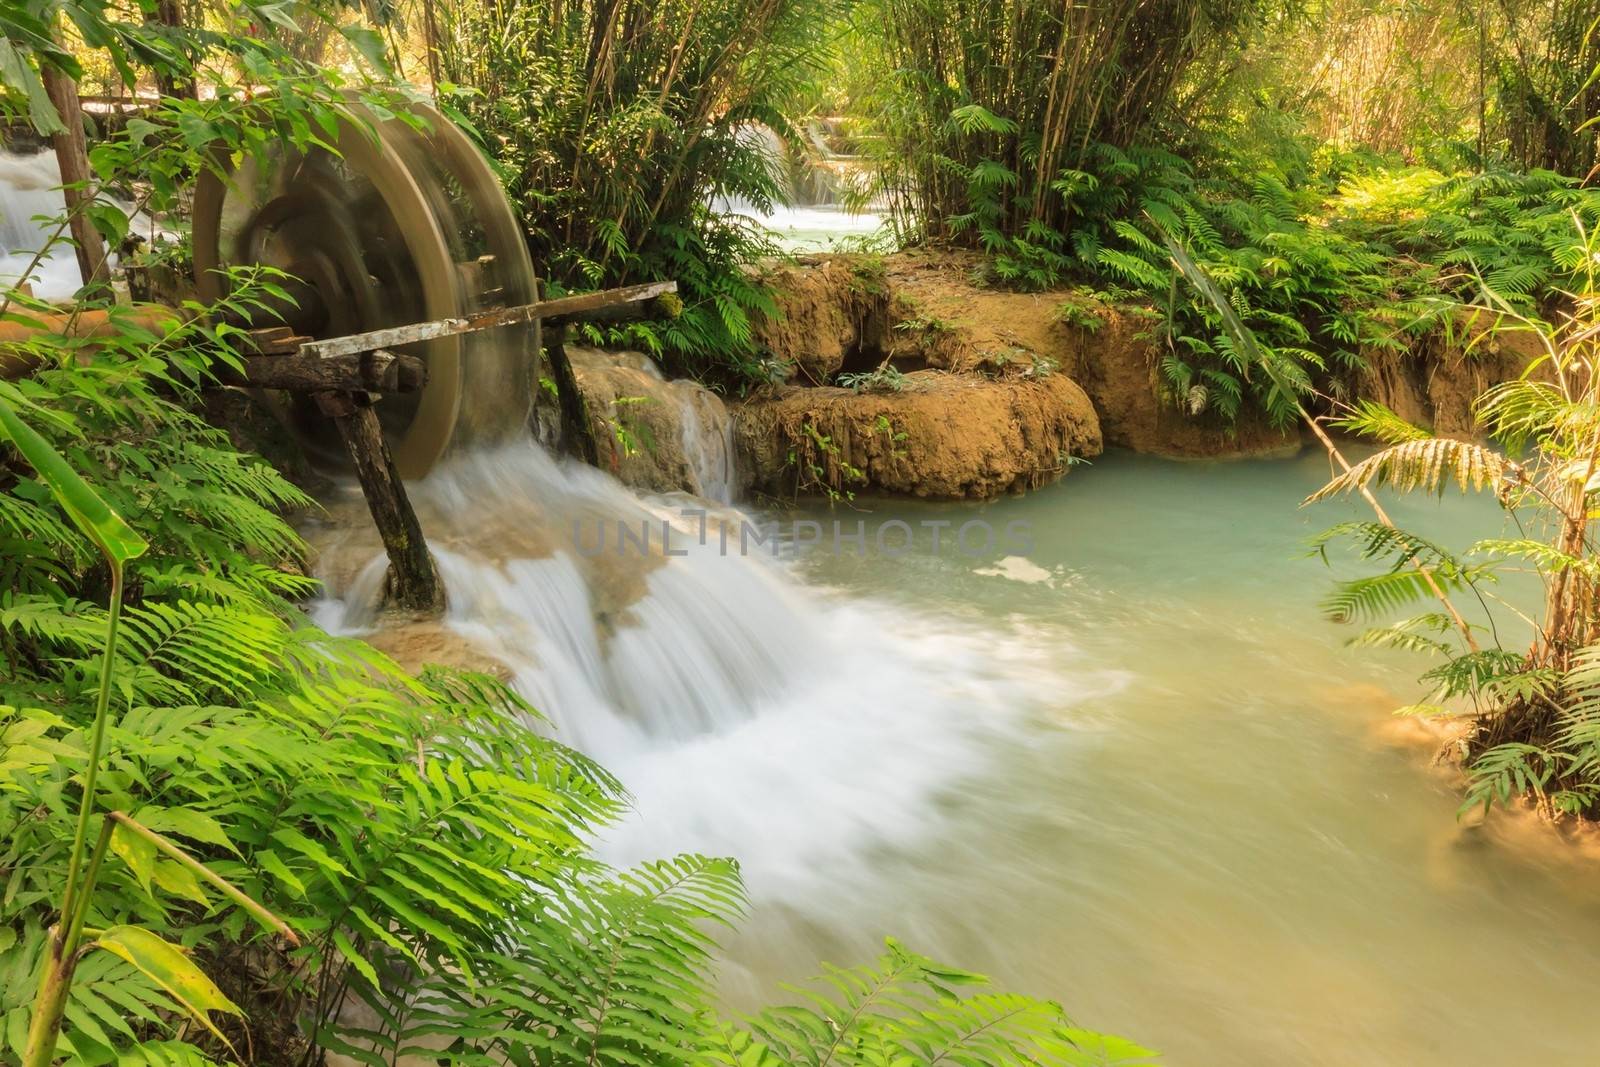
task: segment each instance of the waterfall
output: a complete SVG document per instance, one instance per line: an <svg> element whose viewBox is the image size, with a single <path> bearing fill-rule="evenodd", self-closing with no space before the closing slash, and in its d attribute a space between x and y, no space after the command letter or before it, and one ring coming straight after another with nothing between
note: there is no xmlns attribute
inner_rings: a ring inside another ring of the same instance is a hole
<svg viewBox="0 0 1600 1067"><path fill-rule="evenodd" d="M768 895L803 894L821 867L887 841L903 843L938 824L934 801L941 791L984 767L994 746L973 743L976 736L1009 733L1047 685L1024 664L1006 663L1005 641L983 631L805 587L792 576L791 563L765 545L740 554L736 537L724 551L718 533L756 518L731 509L711 509L703 527L685 513L683 496L636 496L600 470L555 459L532 443L460 457L411 488L445 582L449 604L442 627L507 666L514 686L544 712L552 735L594 756L620 777L636 798L636 811L602 841L602 854L619 862L689 850L740 857L753 891ZM332 527L310 531L331 596L315 612L327 629L366 635L385 625L373 607L385 565L355 495L331 506ZM651 531L648 549L617 541L617 527ZM670 546L663 546L662 524L672 527Z"/></svg>
<svg viewBox="0 0 1600 1067"><path fill-rule="evenodd" d="M680 419L681 443L694 474L696 493L710 501L725 505L731 503L736 481L734 462L733 422L731 414L719 398L697 384L685 382L687 387L675 391Z"/></svg>
<svg viewBox="0 0 1600 1067"><path fill-rule="evenodd" d="M718 504L730 504L736 486L732 415L720 397L692 379L667 379L649 356L636 351L613 351L575 345L567 350L597 436L604 447L615 443L616 424L626 420L648 424L652 436L647 443L625 455L613 447L601 465L616 472L625 483L646 488L683 490Z"/></svg>
<svg viewBox="0 0 1600 1067"><path fill-rule="evenodd" d="M35 220L40 216L56 218L64 209L59 168L53 153L47 152L25 156L0 151L0 258L0 285L11 286L16 284L54 228ZM81 284L81 276L74 249L68 242L59 240L31 273L34 294L43 299L62 299L71 297Z"/></svg>
<svg viewBox="0 0 1600 1067"><path fill-rule="evenodd" d="M0 150L0 287L16 285L28 271L34 296L44 300L69 300L83 284L74 246L65 234L51 245L45 255L33 266L34 255L55 234L58 218L64 211L59 165L53 152L47 151L29 155ZM130 219L130 231L154 239L157 230L148 216L136 212ZM114 269L118 262L115 248L110 250L109 265ZM126 211L131 211L131 205L102 195Z"/></svg>

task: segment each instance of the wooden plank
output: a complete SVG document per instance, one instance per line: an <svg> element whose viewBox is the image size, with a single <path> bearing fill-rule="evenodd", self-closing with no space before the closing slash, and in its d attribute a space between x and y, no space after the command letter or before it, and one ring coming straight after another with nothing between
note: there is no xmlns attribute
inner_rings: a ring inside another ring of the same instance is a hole
<svg viewBox="0 0 1600 1067"><path fill-rule="evenodd" d="M297 392L351 391L355 392L402 393L419 391L427 382L427 363L418 357L380 350L354 355L320 358L291 355L265 355L245 358L243 374L219 367L217 376L226 383Z"/></svg>
<svg viewBox="0 0 1600 1067"><path fill-rule="evenodd" d="M677 290L676 282L655 282L543 301L511 308L493 310L468 318L451 318L304 343L299 348L298 355L323 358L355 354L503 326L518 325L545 318L582 319L585 314L620 305L649 301Z"/></svg>

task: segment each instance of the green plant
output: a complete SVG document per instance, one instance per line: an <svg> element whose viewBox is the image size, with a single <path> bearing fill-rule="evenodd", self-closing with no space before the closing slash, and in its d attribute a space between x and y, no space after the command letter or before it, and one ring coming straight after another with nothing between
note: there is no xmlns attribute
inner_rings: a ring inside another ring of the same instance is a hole
<svg viewBox="0 0 1600 1067"><path fill-rule="evenodd" d="M1552 247L1553 271L1571 280L1555 324L1519 312L1517 300L1483 283L1480 311L1490 322L1473 344L1506 330L1533 334L1542 350L1518 379L1491 387L1475 404L1481 427L1501 447L1433 436L1369 400L1344 407L1337 426L1381 441L1385 447L1357 463L1348 462L1298 398L1306 391L1253 336L1218 288L1175 241L1168 248L1181 272L1218 310L1241 351L1285 394L1341 469L1308 503L1354 492L1366 500L1377 520L1340 523L1313 540L1323 556L1334 541L1352 541L1361 559L1385 564L1378 573L1340 582L1322 606L1331 620L1379 622L1352 641L1358 647L1400 648L1439 660L1421 677L1430 689L1423 701L1400 709L1404 714L1450 715L1464 708L1475 720L1466 744L1470 782L1464 809L1530 796L1545 813L1591 816L1600 808L1600 684L1600 577L1588 529L1600 483L1600 378L1595 373L1600 352L1600 239L1575 211L1568 239ZM1374 491L1442 493L1453 485L1463 491L1491 491L1521 536L1480 541L1459 553L1397 526L1378 502ZM1500 574L1531 569L1543 587L1543 616L1536 619L1494 593ZM1506 647L1496 615L1503 612L1519 617L1534 630L1529 648ZM1422 600L1435 608L1395 622L1389 616ZM1481 608L1482 622L1472 622L1455 604L1457 598Z"/></svg>
<svg viewBox="0 0 1600 1067"><path fill-rule="evenodd" d="M1494 316L1495 329L1532 333L1543 350L1519 379L1490 388L1475 405L1482 427L1505 448L1430 437L1374 405L1354 411L1345 425L1388 442L1388 446L1335 480L1311 499L1382 485L1405 491L1441 492L1452 483L1465 491L1491 491L1516 524L1520 536L1481 541L1458 553L1398 530L1383 535L1338 527L1327 536L1355 536L1364 558L1391 562L1387 572L1341 584L1327 606L1339 618L1380 618L1417 599L1398 574L1398 562L1421 561L1453 587L1475 594L1487 618L1465 633L1427 614L1373 628L1357 639L1361 645L1410 648L1440 660L1423 676L1432 692L1409 712L1440 715L1463 703L1476 719L1469 741L1470 786L1466 805L1504 803L1529 794L1545 812L1592 815L1600 798L1600 731L1594 727L1594 647L1600 639L1600 572L1592 558L1588 528L1600 467L1600 425L1591 415L1597 404L1595 324L1600 318L1595 255L1600 249L1592 230L1579 225L1576 238L1555 252L1556 264L1574 279L1567 307L1553 324L1521 314L1510 300L1486 286L1484 312ZM1492 607L1515 611L1492 592L1500 573L1530 570L1539 577L1543 605L1527 649L1503 646Z"/></svg>
<svg viewBox="0 0 1600 1067"><path fill-rule="evenodd" d="M838 385L858 393L899 393L905 386L907 376L886 360L884 363L870 371L839 374L835 380Z"/></svg>
<svg viewBox="0 0 1600 1067"><path fill-rule="evenodd" d="M996 268L1041 288L1062 263L1075 210L1070 193L1097 142L1124 148L1140 139L1164 109L1191 62L1255 16L1251 3L1218 6L1178 1L1147 12L1117 0L1099 0L1066 8L1046 3L999 4L878 0L857 10L854 26L874 47L869 53L875 84L859 94L881 134L882 184L903 237L958 240L997 254Z"/></svg>
<svg viewBox="0 0 1600 1067"><path fill-rule="evenodd" d="M608 420L613 436L620 450L621 458L627 458L642 452L654 453L657 446L649 424L631 419L623 412L633 405L653 403L652 398L641 396L616 397L614 402L618 411L617 416Z"/></svg>
<svg viewBox="0 0 1600 1067"><path fill-rule="evenodd" d="M199 415L222 366L242 359L239 328L287 297L271 270L233 272L227 300L152 322L113 306L104 334L90 339L41 330L7 349L26 373L0 384L8 444L0 448L0 909L0 1058L44 1064L59 1021L56 1049L76 1064L213 1064L239 1050L274 1064L313 1064L333 1050L374 1065L420 1055L458 1064L570 1065L699 1064L764 1040L716 1018L710 971L715 928L738 917L743 893L732 861L690 855L613 871L589 853L595 831L627 807L621 785L596 764L537 731L538 712L497 678L436 668L412 675L362 642L332 637L306 622L297 603L317 588L305 574L305 547L284 514L315 505L306 495ZM144 202L167 210L216 151L247 151L273 137L304 146L324 134L345 104L335 73L319 71L283 44L293 32L281 4L220 9L189 29L82 5L68 11L81 33L128 67L122 85L134 86L138 61L162 76L224 81L218 98L169 100L94 149L96 184L83 209L111 234L127 223L99 193L137 183ZM52 9L5 11L5 106L32 107L37 66L74 59L52 43ZM1003 1063L1037 1062L1031 1029L1006 1047L955 1027L959 1005L928 1000L928 1011L894 1020L892 1039L904 1049L986 1047ZM9 288L3 306L11 319L42 316L45 305ZM1066 1025L1052 1005L1016 1002L1040 1027ZM809 1057L838 1062L841 1042L818 1030ZM344 34L363 53L383 48L373 31L353 23ZM856 1029L889 1038L890 1023L865 1010ZM349 1021L352 1001L371 1012L371 1026ZM797 1054L809 1038L800 1031L782 1041Z"/></svg>
<svg viewBox="0 0 1600 1067"><path fill-rule="evenodd" d="M886 953L874 966L851 969L828 968L824 976L828 989L823 993L803 991L807 1003L759 1012L746 1027L726 1027L710 1041L706 1063L735 1067L869 1067L884 1064L1027 1064L1039 1067L1133 1067L1154 1062L1154 1054L1132 1043L1082 1030L1056 1004L990 991L983 976L938 965L889 940Z"/></svg>
<svg viewBox="0 0 1600 1067"><path fill-rule="evenodd" d="M832 504L854 501L853 483L865 483L866 473L848 462L839 443L830 435L824 434L814 421L807 419L800 424L786 456L786 464L797 474L793 493L797 496L807 492L821 492Z"/></svg>
<svg viewBox="0 0 1600 1067"><path fill-rule="evenodd" d="M1055 312L1055 320L1092 333L1098 332L1105 324L1102 311L1098 310L1101 301L1096 296L1090 296L1086 301L1068 300L1059 304Z"/></svg>
<svg viewBox="0 0 1600 1067"><path fill-rule="evenodd" d="M873 433L883 436L890 446L890 454L895 458L904 458L906 452L900 447L909 437L909 433L904 430L897 430L887 415L879 414L873 424Z"/></svg>
<svg viewBox="0 0 1600 1067"><path fill-rule="evenodd" d="M676 367L726 379L761 378L750 316L777 314L770 294L745 265L778 250L749 218L714 211L713 200L736 201L764 210L786 195L783 181L754 124L789 133L783 107L827 48L812 31L833 0L789 0L753 5L724 0L674 0L667 6L640 2L560 4L537 0L503 4L443 3L440 48L443 73L462 90L450 97L460 116L480 133L526 226L535 264L557 292L669 277L679 283L685 309L677 319L608 331L609 339L664 356Z"/></svg>
<svg viewBox="0 0 1600 1067"><path fill-rule="evenodd" d="M43 481L62 510L101 553L110 574L109 605L86 762L62 898L51 927L21 1059L24 1067L47 1067L52 1063L72 990L73 975L87 954L98 948L126 960L170 995L194 1020L221 1037L206 1014L211 1010L238 1011L183 951L140 925L120 924L104 930L86 926L107 847L117 852L148 887L160 851L192 882L198 875L268 927L294 941L294 934L278 918L168 840L119 811L103 815L94 846L86 852L99 795L96 786L101 769L122 613L125 565L147 552L148 544L123 521L47 441L17 415L8 398L0 394L0 429ZM6 739L14 744L16 729L7 729ZM30 726L23 734L43 732Z"/></svg>

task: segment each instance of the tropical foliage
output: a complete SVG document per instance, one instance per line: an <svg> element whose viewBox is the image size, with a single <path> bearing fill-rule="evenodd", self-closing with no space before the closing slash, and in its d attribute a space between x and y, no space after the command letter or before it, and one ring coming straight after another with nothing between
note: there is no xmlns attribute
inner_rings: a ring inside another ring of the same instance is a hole
<svg viewBox="0 0 1600 1067"><path fill-rule="evenodd" d="M677 280L686 305L681 316L668 324L634 327L617 338L711 377L761 377L752 342L751 315L775 313L771 297L743 269L750 260L777 250L749 218L717 210L730 202L761 212L786 195L777 163L752 124L788 131L784 105L814 71L825 46L812 32L830 0L672 0L668 3L516 0L502 4L442 3L441 59L444 75L465 90L456 103L503 169L506 187L525 222L536 268L557 287L574 290L665 278Z"/></svg>
<svg viewBox="0 0 1600 1067"><path fill-rule="evenodd" d="M1076 1030L1055 1006L1020 998L953 995L965 978L896 950L880 977L845 982L843 1009L777 1010L746 1027L716 1020L710 982L714 928L738 918L743 895L733 862L690 855L614 872L588 856L586 840L625 803L621 787L597 765L539 734L537 712L495 678L445 670L412 677L369 647L307 627L284 599L308 588L298 571L302 545L275 509L304 498L266 465L236 452L186 410L192 387L139 337L4 388L5 395L149 546L129 563L125 639L110 655L109 715L96 717L107 609L96 605L109 575L39 475L7 454L3 520L9 565L0 614L8 671L0 692L0 901L1 1043L20 1059L91 767L97 767L103 805L174 841L207 870L283 918L289 932L263 924L173 855L116 838L84 917L100 944L135 929L192 954L210 979L181 984L150 962L152 949L86 956L72 981L60 1049L74 1062L200 1063L252 1049L269 1062L311 1062L325 1048L378 1064L410 1051L462 1063L574 1064L794 1062L801 1048L818 1061L870 1063L893 1049L930 1057L983 1048L994 1063L1143 1063L1147 1053ZM181 352L203 382L197 347ZM107 815L92 811L90 838Z"/></svg>
<svg viewBox="0 0 1600 1067"><path fill-rule="evenodd" d="M850 26L867 44L848 53L877 77L849 81L874 130L881 189L903 240L980 247L987 255L990 282L1037 290L1076 282L1156 306L1164 319L1161 387L1172 405L1226 425L1245 414L1287 424L1296 415L1250 377L1211 306L1174 287L1160 231L1178 236L1248 318L1260 342L1291 358L1297 378L1340 397L1373 350L1406 346L1440 323L1441 295L1462 297L1470 270L1480 271L1524 308L1553 297L1549 254L1572 209L1592 220L1595 198L1578 188L1594 158L1595 3L1479 5L1338 3L1291 9L1269 4L1165 4L1153 9L1100 0L1067 8L1030 2L1000 6L876 0L860 8Z"/></svg>
<svg viewBox="0 0 1600 1067"><path fill-rule="evenodd" d="M297 604L316 590L288 513L314 505L302 491L200 416L221 375L241 361L240 327L287 297L276 274L236 270L224 301L151 318L86 289L66 314L105 313L107 326L89 338L43 329L7 346L0 390L0 1051L0 1062L101 1064L316 1063L330 1049L375 1065L413 1054L448 1063L541 1065L951 1062L1093 1064L1149 1062L1149 1053L1075 1028L1057 1005L1001 994L894 946L876 971L832 972L828 994L742 1022L717 1015L712 964L717 929L738 919L745 899L734 860L686 855L613 871L590 855L589 842L628 802L621 785L594 762L545 736L537 711L495 677L440 669L413 676L371 648L309 626ZM6 10L8 106L53 129L39 65L73 72L82 53L139 76L271 84L272 93L172 96L93 150L94 175L77 209L114 241L130 224L112 189L149 212L174 207L197 169L272 137L314 143L348 104L340 79L299 60L266 26L288 19L284 9L229 8L201 31L66 5L87 52L52 45L56 9ZM59 312L8 286L0 312L27 325ZM383 59L371 30L340 23L359 53ZM390 91L375 83L362 96L380 109ZM70 230L65 214L50 230L57 242Z"/></svg>
<svg viewBox="0 0 1600 1067"><path fill-rule="evenodd" d="M1491 388L1476 401L1480 426L1497 446L1434 437L1370 403L1350 413L1342 425L1385 441L1387 446L1334 479L1310 499L1386 487L1398 492L1493 492L1514 535L1481 541L1457 550L1393 527L1358 522L1337 527L1321 541L1354 540L1363 559L1384 564L1382 572L1342 583L1325 605L1332 618L1381 622L1356 640L1365 647L1398 647L1428 655L1438 662L1423 676L1431 694L1407 713L1437 716L1464 711L1474 716L1468 743L1472 783L1466 803L1488 806L1529 795L1547 812L1593 816L1600 804L1600 732L1595 689L1600 652L1600 582L1590 527L1600 480L1600 402L1595 371L1600 341L1600 240L1587 224L1554 257L1572 280L1553 324L1525 315L1491 288L1485 289L1480 333L1515 331L1533 338L1540 352L1520 378ZM1536 577L1542 603L1538 607L1503 589L1514 574ZM1393 623L1395 612L1420 601L1433 606L1422 614ZM1514 635L1530 631L1532 641L1524 646Z"/></svg>

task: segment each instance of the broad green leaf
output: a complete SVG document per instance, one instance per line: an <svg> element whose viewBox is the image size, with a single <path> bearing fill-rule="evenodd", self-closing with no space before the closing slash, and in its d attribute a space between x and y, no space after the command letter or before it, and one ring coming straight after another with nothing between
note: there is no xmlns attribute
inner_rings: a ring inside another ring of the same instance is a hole
<svg viewBox="0 0 1600 1067"><path fill-rule="evenodd" d="M215 819L208 815L182 808L144 808L135 813L138 822L149 829L165 834L173 834L193 840L226 848L238 855L238 851Z"/></svg>
<svg viewBox="0 0 1600 1067"><path fill-rule="evenodd" d="M129 830L126 826L117 825L113 828L110 842L111 848L129 867L147 895L151 893L151 882L156 862L156 848L152 841Z"/></svg>
<svg viewBox="0 0 1600 1067"><path fill-rule="evenodd" d="M379 989L381 984L375 970L341 929L335 928L333 932L333 938L335 946L344 959L351 964L370 985L374 989Z"/></svg>
<svg viewBox="0 0 1600 1067"><path fill-rule="evenodd" d="M155 882L167 892L196 902L202 905L210 905L210 899L204 890L197 876L189 867L171 861L159 861L155 864L153 873Z"/></svg>
<svg viewBox="0 0 1600 1067"><path fill-rule="evenodd" d="M95 541L107 558L117 567L143 554L149 546L100 497L44 438L24 422L4 398L0 396L0 427L27 461L34 468L81 531Z"/></svg>
<svg viewBox="0 0 1600 1067"><path fill-rule="evenodd" d="M240 1015L240 1009L194 964L185 950L138 926L120 925L105 930L94 942L97 946L126 960L156 983L171 996L198 1022L231 1049L231 1045L211 1021L208 1013L215 1010Z"/></svg>
<svg viewBox="0 0 1600 1067"><path fill-rule="evenodd" d="M128 216L118 205L104 200L96 200L87 205L85 211L97 230L113 245L120 244L127 235L130 223Z"/></svg>
<svg viewBox="0 0 1600 1067"><path fill-rule="evenodd" d="M385 70L388 66L388 57L383 39L380 34L370 28L357 25L342 26L340 32L355 49L376 69Z"/></svg>
<svg viewBox="0 0 1600 1067"><path fill-rule="evenodd" d="M37 131L44 136L66 131L58 112L49 98L39 74L19 49L8 38L0 37L0 79L6 87L22 92L28 101L29 118ZM8 11L7 22L12 17Z"/></svg>

